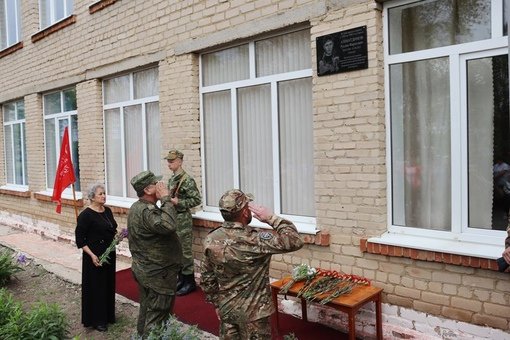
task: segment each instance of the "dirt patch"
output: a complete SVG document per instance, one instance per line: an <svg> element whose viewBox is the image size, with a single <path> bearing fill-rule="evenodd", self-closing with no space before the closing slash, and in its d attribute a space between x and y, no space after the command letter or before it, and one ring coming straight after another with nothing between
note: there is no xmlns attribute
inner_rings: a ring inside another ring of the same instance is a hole
<svg viewBox="0 0 510 340"><path fill-rule="evenodd" d="M99 332L92 328L85 328L81 323L81 286L64 280L56 275L47 271L40 265L29 259L26 265L22 265L24 270L15 274L11 282L7 285L7 289L13 296L16 301L21 301L25 309L29 309L31 305L38 302L57 303L67 316L69 324L69 332L70 338L76 337L81 340L91 339L98 340L114 339L117 340L131 339L131 336L136 334L136 320L138 313L138 305L125 298L121 297L116 301L116 324L110 325L107 332ZM199 339L216 339L218 338L205 332ZM4 251L4 247L0 245L0 252Z"/></svg>

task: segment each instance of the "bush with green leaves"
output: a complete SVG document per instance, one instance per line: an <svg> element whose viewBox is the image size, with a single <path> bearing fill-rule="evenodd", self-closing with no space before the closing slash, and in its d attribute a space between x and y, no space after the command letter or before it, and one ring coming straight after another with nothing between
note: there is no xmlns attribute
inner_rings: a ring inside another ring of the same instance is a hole
<svg viewBox="0 0 510 340"><path fill-rule="evenodd" d="M3 329L4 325L10 322L13 315L18 315L21 310L21 303L14 300L12 296L5 288L1 288L0 291L0 329Z"/></svg>
<svg viewBox="0 0 510 340"><path fill-rule="evenodd" d="M57 304L49 304L40 302L32 307L28 312L24 312L21 303L14 300L11 294L2 288L0 291L0 339L5 340L23 340L27 339L54 340L63 339L67 337L68 333L68 323L65 315Z"/></svg>
<svg viewBox="0 0 510 340"><path fill-rule="evenodd" d="M24 270L19 265L14 259L11 254L6 251L2 251L0 254L0 287L5 286L10 280L13 275L18 272Z"/></svg>
<svg viewBox="0 0 510 340"><path fill-rule="evenodd" d="M161 324L161 326L153 328L147 337L143 338L149 340L200 340L200 334L195 326L190 326L184 325L178 321L175 317L172 316L166 321ZM138 340L143 339L140 337L134 337Z"/></svg>

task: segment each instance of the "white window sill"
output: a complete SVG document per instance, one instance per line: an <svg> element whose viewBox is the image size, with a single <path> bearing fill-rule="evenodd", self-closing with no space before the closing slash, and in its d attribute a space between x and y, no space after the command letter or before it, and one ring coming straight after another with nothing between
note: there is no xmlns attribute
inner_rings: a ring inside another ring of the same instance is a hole
<svg viewBox="0 0 510 340"><path fill-rule="evenodd" d="M216 212L199 211L192 215L193 217L209 221L220 222L222 223L224 221L220 213ZM305 234L309 234L314 235L320 231L316 229L316 225L314 224L299 222L294 222L299 232ZM254 218L250 224L253 227L268 229L272 229L269 225L261 222Z"/></svg>
<svg viewBox="0 0 510 340"><path fill-rule="evenodd" d="M12 191L21 192L28 192L29 190L29 186L10 184L5 184L7 185L0 186L0 189Z"/></svg>
<svg viewBox="0 0 510 340"><path fill-rule="evenodd" d="M137 199L131 198L111 197L107 196L107 198L105 204L108 206L112 206L116 207L129 209L133 203L137 201Z"/></svg>
<svg viewBox="0 0 510 340"><path fill-rule="evenodd" d="M442 252L450 254L483 258L488 259L496 259L500 257L504 249L504 239L501 240L501 246L461 241L449 240L420 236L399 234L395 233L385 233L379 237L375 237L368 239L368 242L386 245L403 247L408 248L436 252Z"/></svg>
<svg viewBox="0 0 510 340"><path fill-rule="evenodd" d="M81 192L75 192L75 196L77 197L73 197L73 194L71 189L65 189L61 196L61 198L71 200L75 200L73 199L79 200L83 198L83 196ZM51 197L53 196L53 191L47 190L38 192L36 193L42 195L46 196Z"/></svg>

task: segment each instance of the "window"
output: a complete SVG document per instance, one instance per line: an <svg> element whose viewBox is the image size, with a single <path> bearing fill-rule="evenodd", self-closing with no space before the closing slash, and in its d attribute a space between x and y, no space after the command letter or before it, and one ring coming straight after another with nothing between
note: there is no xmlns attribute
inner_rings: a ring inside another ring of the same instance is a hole
<svg viewBox="0 0 510 340"><path fill-rule="evenodd" d="M201 110L203 129L203 154L205 211L217 211L219 198L228 189L237 188L253 194L258 202L270 207L278 214L289 216L294 222L315 223L314 190L312 92L310 36L309 30L301 30L263 39L201 55Z"/></svg>
<svg viewBox="0 0 510 340"><path fill-rule="evenodd" d="M59 91L43 95L45 141L46 163L47 186L49 191L53 188L55 176L60 154L60 148L65 128L68 127L72 160L76 177L75 190L80 191L80 179L79 175L80 171L78 152L78 128L76 98L76 92L74 88Z"/></svg>
<svg viewBox="0 0 510 340"><path fill-rule="evenodd" d="M20 16L21 18L20 0L0 0L0 50L6 48L15 44L21 40L21 23Z"/></svg>
<svg viewBox="0 0 510 340"><path fill-rule="evenodd" d="M130 179L140 172L149 169L157 175L160 171L161 165L160 124L159 101L159 84L157 68L151 68L104 80L103 87L105 131L106 181L108 195L124 198L136 198L137 196L130 183Z"/></svg>
<svg viewBox="0 0 510 340"><path fill-rule="evenodd" d="M71 15L73 11L73 0L40 0L40 24L41 30Z"/></svg>
<svg viewBox="0 0 510 340"><path fill-rule="evenodd" d="M474 0L413 1L399 6L386 5L387 29L386 50L387 80L390 96L387 109L391 126L389 130L391 178L390 193L391 200L390 231L490 244L501 244L501 236L497 230L505 230L510 206L510 137L508 67L508 39L505 35L507 25L501 14L508 8L508 1Z"/></svg>
<svg viewBox="0 0 510 340"><path fill-rule="evenodd" d="M24 104L23 100L7 103L3 105L4 144L6 175L6 183L10 185L28 186L27 173L27 164L25 138L25 117Z"/></svg>

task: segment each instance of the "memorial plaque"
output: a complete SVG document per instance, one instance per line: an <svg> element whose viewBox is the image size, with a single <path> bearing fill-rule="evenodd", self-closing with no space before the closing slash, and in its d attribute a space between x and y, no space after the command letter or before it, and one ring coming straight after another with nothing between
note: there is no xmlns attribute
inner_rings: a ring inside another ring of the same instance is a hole
<svg viewBox="0 0 510 340"><path fill-rule="evenodd" d="M319 76L363 69L368 68L367 33L366 25L359 27L319 37L316 38L317 56L317 72Z"/></svg>

